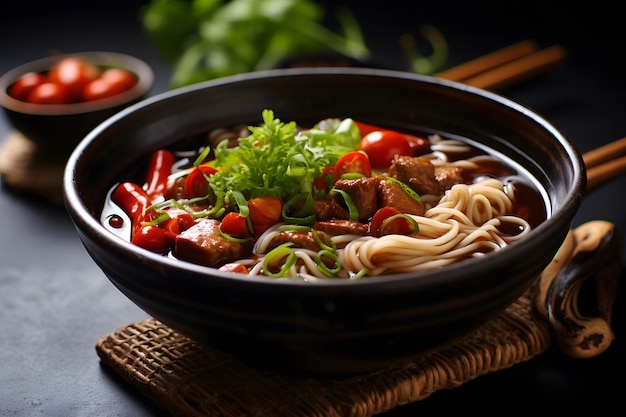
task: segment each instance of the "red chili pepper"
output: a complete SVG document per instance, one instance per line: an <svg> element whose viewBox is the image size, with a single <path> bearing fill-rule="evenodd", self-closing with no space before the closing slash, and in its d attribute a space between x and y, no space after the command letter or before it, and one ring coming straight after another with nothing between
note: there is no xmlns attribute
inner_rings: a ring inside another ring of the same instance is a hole
<svg viewBox="0 0 626 417"><path fill-rule="evenodd" d="M112 194L112 201L121 207L124 212L131 218L132 224L132 238L141 228L143 222L152 220L156 214L155 212L146 210L152 203L146 192L137 184L130 182L125 182L118 185Z"/></svg>
<svg viewBox="0 0 626 417"><path fill-rule="evenodd" d="M153 153L148 164L147 179L147 186L146 193L153 204L164 201L167 191L168 177L171 173L171 168L175 161L175 157L173 153L167 150L161 149Z"/></svg>
<svg viewBox="0 0 626 417"><path fill-rule="evenodd" d="M157 252L164 251L167 247L167 243L165 231L159 227L154 225L141 226L132 237L131 242L135 245L151 251Z"/></svg>
<svg viewBox="0 0 626 417"><path fill-rule="evenodd" d="M194 167L186 178L183 187L185 195L188 198L202 197L208 194L210 186L207 177L218 171L214 167L207 165L200 165L195 167Z"/></svg>
<svg viewBox="0 0 626 417"><path fill-rule="evenodd" d="M184 210L175 208L166 209L169 218L158 225L164 231L166 240L169 244L173 245L178 234L194 225L195 222L191 214Z"/></svg>

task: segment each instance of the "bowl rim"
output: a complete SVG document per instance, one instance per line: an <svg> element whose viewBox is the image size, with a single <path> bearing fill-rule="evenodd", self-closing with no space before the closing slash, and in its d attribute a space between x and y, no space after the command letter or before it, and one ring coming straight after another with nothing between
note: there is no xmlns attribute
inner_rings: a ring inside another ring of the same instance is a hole
<svg viewBox="0 0 626 417"><path fill-rule="evenodd" d="M0 78L0 103L6 110L36 116L64 116L94 112L122 105L142 97L152 88L155 76L151 67L145 62L137 57L122 53L105 51L85 51L82 52L58 53L24 63L4 73ZM56 62L69 57L84 57L98 65L120 66L130 70L137 76L137 83L132 87L116 95L96 100L63 104L43 104L29 103L12 97L8 92L8 88L23 74L34 71L41 72L50 69Z"/></svg>
<svg viewBox="0 0 626 417"><path fill-rule="evenodd" d="M370 287L375 286L384 293L392 281L394 291L404 286L415 287L415 282L420 281L419 286L439 286L443 282L453 284L458 276L464 276L463 271L473 268L483 269L482 257L469 259L448 265L443 268L416 272L373 276L358 280L334 279L322 280L313 284L301 280L281 279L261 279L241 274L219 271L213 267L210 275L205 274L208 267L178 260L144 250L106 231L98 219L93 216L83 202L73 177L76 166L92 141L96 140L101 132L132 114L168 100L212 87L276 77L295 76L355 75L399 78L459 90L464 94L474 95L503 105L531 120L545 130L561 144L572 166L572 186L568 188L566 197L546 220L529 232L523 241L497 250L498 256L491 256L490 266L509 264L518 254L529 250L529 246L549 228L563 226L564 219L560 214L569 213L567 226L571 226L571 222L583 198L586 181L586 174L582 157L569 138L547 119L528 107L502 95L461 83L427 75L395 70L352 67L315 68L298 68L276 69L239 74L206 81L166 91L144 99L120 111L95 128L75 147L66 164L63 180L63 195L65 204L76 226L104 245L125 257L131 257L143 263L158 262L177 270L183 270L204 279L219 280L236 285L306 287L308 291L324 291L330 288L352 291L364 286Z"/></svg>

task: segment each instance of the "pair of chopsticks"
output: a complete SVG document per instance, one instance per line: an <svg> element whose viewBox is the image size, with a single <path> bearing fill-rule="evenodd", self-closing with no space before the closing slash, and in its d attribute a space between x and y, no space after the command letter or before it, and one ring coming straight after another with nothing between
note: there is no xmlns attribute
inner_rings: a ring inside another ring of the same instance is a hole
<svg viewBox="0 0 626 417"><path fill-rule="evenodd" d="M626 173L626 137L624 137L583 154L583 160L586 166L587 178L587 186L586 191L588 192L596 188L606 182L616 177Z"/></svg>
<svg viewBox="0 0 626 417"><path fill-rule="evenodd" d="M440 72L436 76L446 79L460 82L477 87L490 90L497 90L505 88L554 67L566 59L567 54L565 50L560 44L543 49L539 49L537 43L531 40L525 40ZM626 136L593 150L587 152L583 155L587 176L587 192L591 191L609 180L626 173Z"/></svg>
<svg viewBox="0 0 626 417"><path fill-rule="evenodd" d="M565 48L560 45L555 45L541 50L534 40L524 40L519 42L435 74L438 77L471 85L477 87L490 90L499 90L507 87L555 67L566 59L567 55Z"/></svg>

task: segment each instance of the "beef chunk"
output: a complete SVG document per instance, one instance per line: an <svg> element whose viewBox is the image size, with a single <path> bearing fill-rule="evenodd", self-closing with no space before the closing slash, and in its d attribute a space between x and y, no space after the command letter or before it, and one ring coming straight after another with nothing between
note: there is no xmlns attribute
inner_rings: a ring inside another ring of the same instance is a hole
<svg viewBox="0 0 626 417"><path fill-rule="evenodd" d="M378 190L380 182L383 179L380 177L367 177L351 180L338 180L333 187L342 190L348 193L352 199L358 210L360 220L365 220L370 218L376 212L379 207L379 197Z"/></svg>
<svg viewBox="0 0 626 417"><path fill-rule="evenodd" d="M326 200L314 200L312 210L315 214L317 219L321 220L336 219L349 219L349 212L338 203L335 199L330 198Z"/></svg>
<svg viewBox="0 0 626 417"><path fill-rule="evenodd" d="M463 173L463 169L459 167L436 167L435 172L435 177L439 184L440 194L450 189L454 185L460 183L464 183Z"/></svg>
<svg viewBox="0 0 626 417"><path fill-rule="evenodd" d="M389 171L390 176L410 185L412 189L421 195L429 194L440 195L457 183L465 183L463 176L464 170L459 167L435 167L430 160L425 158L405 156L396 156L393 161Z"/></svg>
<svg viewBox="0 0 626 417"><path fill-rule="evenodd" d="M381 206L388 206L393 207L403 213L418 215L420 216L424 214L425 208L421 202L416 200L404 191L401 186L390 181L386 181L382 180L379 187L381 196Z"/></svg>
<svg viewBox="0 0 626 417"><path fill-rule="evenodd" d="M272 239L268 245L268 249L274 248L284 243L291 242L297 247L311 250L316 252L322 249L321 248L313 236L313 232L289 231L282 231L272 238ZM329 239L327 235L322 232L318 232L318 236L322 242L327 242Z"/></svg>
<svg viewBox="0 0 626 417"><path fill-rule="evenodd" d="M389 169L389 175L394 178L402 182L410 185L412 189L421 195L428 194L440 195L440 187L435 175L435 167L429 159L424 158L405 156L395 156Z"/></svg>
<svg viewBox="0 0 626 417"><path fill-rule="evenodd" d="M212 219L199 219L195 225L184 231L176 237L174 249L174 256L180 259L198 264L215 267L240 259L248 255L251 249L251 243L242 243L229 241L223 237L218 233L219 221Z"/></svg>
<svg viewBox="0 0 626 417"><path fill-rule="evenodd" d="M331 235L351 234L365 236L368 232L368 225L357 221L335 219L333 220L317 221L313 223L312 227L316 230L322 231Z"/></svg>

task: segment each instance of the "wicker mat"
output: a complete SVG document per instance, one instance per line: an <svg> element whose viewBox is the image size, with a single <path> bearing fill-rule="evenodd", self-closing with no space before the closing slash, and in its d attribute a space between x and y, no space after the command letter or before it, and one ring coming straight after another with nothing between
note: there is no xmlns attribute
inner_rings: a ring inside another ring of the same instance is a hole
<svg viewBox="0 0 626 417"><path fill-rule="evenodd" d="M39 149L36 144L18 132L11 132L0 145L0 173L4 185L9 189L17 194L30 195L39 195L58 205L62 205L62 178L67 155L58 155Z"/></svg>
<svg viewBox="0 0 626 417"><path fill-rule="evenodd" d="M270 417L293 416L319 417L346 416L360 417L375 415L405 404L421 400L439 390L457 387L479 376L510 367L544 352L551 344L551 334L546 322L533 317L529 295L525 294L504 312L466 338L432 353L421 355L408 362L372 373L343 379L298 378L255 369L222 352L202 346L153 319L136 322L107 335L97 342L96 349L103 363L111 367L145 395L174 416L247 416Z"/></svg>

